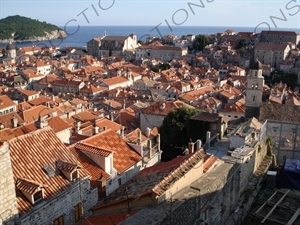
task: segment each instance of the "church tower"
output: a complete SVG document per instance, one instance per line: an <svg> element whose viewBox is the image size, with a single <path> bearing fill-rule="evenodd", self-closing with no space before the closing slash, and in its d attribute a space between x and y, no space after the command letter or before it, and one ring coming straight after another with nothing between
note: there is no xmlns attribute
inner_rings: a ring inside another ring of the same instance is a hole
<svg viewBox="0 0 300 225"><path fill-rule="evenodd" d="M15 59L16 57L16 49L13 43L11 42L13 41L10 41L7 46L6 49L7 57L10 58Z"/></svg>
<svg viewBox="0 0 300 225"><path fill-rule="evenodd" d="M253 64L251 64L249 73L247 77L246 97L245 118L248 119L254 117L259 118L260 106L261 108L262 100L262 91L264 84L264 78L262 75L262 64L256 59Z"/></svg>

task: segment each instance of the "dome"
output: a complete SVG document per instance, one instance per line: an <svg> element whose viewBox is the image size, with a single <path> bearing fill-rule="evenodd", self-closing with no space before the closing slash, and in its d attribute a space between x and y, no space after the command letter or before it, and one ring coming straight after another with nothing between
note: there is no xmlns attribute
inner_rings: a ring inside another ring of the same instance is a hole
<svg viewBox="0 0 300 225"><path fill-rule="evenodd" d="M255 70L261 70L262 68L262 63L257 59L250 65L250 69Z"/></svg>
<svg viewBox="0 0 300 225"><path fill-rule="evenodd" d="M15 50L15 47L13 43L9 43L6 48L6 50Z"/></svg>

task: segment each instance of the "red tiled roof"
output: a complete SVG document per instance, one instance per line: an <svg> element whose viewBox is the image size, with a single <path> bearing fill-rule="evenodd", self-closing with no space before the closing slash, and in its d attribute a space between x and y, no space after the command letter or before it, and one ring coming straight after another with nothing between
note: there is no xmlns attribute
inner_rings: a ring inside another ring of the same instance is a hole
<svg viewBox="0 0 300 225"><path fill-rule="evenodd" d="M73 118L78 120L82 122L93 121L99 117L97 116L92 114L92 113L88 111L85 111L81 112L72 116Z"/></svg>
<svg viewBox="0 0 300 225"><path fill-rule="evenodd" d="M66 122L58 116L54 117L50 117L47 122L48 122L48 126L49 126L53 129L55 133L57 133L64 130L69 129L72 127L73 126L71 126Z"/></svg>
<svg viewBox="0 0 300 225"><path fill-rule="evenodd" d="M0 96L0 110L3 109L4 109L11 106L16 105L7 95L4 95Z"/></svg>
<svg viewBox="0 0 300 225"><path fill-rule="evenodd" d="M111 77L113 78L109 78L103 79L103 83L107 84L108 85L113 85L121 83L128 82L129 80L127 78L123 77Z"/></svg>
<svg viewBox="0 0 300 225"><path fill-rule="evenodd" d="M105 118L102 118L96 121L96 125L101 128L106 127L108 129L110 129L116 132L120 130L121 129L121 125L117 123L112 121Z"/></svg>
<svg viewBox="0 0 300 225"><path fill-rule="evenodd" d="M66 86L71 87L69 86L75 87L79 86L82 82L81 81L65 80L54 80L52 84L54 86Z"/></svg>
<svg viewBox="0 0 300 225"><path fill-rule="evenodd" d="M111 176L108 174L100 167L83 153L79 150L75 148L75 145L73 145L68 147L69 149L74 155L78 160L84 169L88 171L91 176L91 186L93 187L97 187L97 181L101 176L106 179L107 179Z"/></svg>
<svg viewBox="0 0 300 225"><path fill-rule="evenodd" d="M22 89L18 89L18 92L20 92L24 95L29 96L35 95L40 93L36 91L34 91Z"/></svg>
<svg viewBox="0 0 300 225"><path fill-rule="evenodd" d="M18 122L18 124L20 124L24 123L24 122L20 116L15 112L10 112L12 113L5 114L0 116L0 124L3 124L5 128L11 128L13 127L12 120L13 117L17 118Z"/></svg>
<svg viewBox="0 0 300 225"><path fill-rule="evenodd" d="M142 131L138 128L128 134L126 135L124 139L128 142L136 142L137 144L138 140L138 133ZM141 134L141 142L143 142L147 140L147 137L145 135Z"/></svg>
<svg viewBox="0 0 300 225"><path fill-rule="evenodd" d="M129 198L133 198L139 196L155 193L160 196L164 191L161 186L164 186L168 188L176 182L176 180L172 179L176 177L178 179L185 175L195 165L202 160L204 161L205 153L199 150L196 153L176 157L172 160L167 162L162 162L153 166L146 168L141 171L135 176L128 181L127 183L116 190L110 195L109 202L103 205L98 205L94 207L95 210L106 207L108 205L112 205L121 201L125 201Z"/></svg>
<svg viewBox="0 0 300 225"><path fill-rule="evenodd" d="M52 109L42 105L38 105L40 106L35 106L29 109L24 111L19 114L22 119L26 122L28 123L34 121L36 121L39 117L40 116L44 117L44 116L52 114L52 113L56 111Z"/></svg>
<svg viewBox="0 0 300 225"><path fill-rule="evenodd" d="M35 181L23 178L24 179L20 178L16 180L16 188L21 191L29 194L33 194L37 192L39 188L44 187L46 187L43 184L36 182Z"/></svg>
<svg viewBox="0 0 300 225"><path fill-rule="evenodd" d="M52 199L54 197L71 186L70 182L66 178L56 171L55 176L48 176L43 169L47 166L51 166L52 168L56 168L55 162L58 160L64 161L73 164L78 164L77 160L74 156L60 140L49 126L26 135L20 136L8 141L10 149L11 158L13 174L15 182L19 179L28 179L47 186L44 190L44 196L46 200ZM22 195L18 195L17 198L18 206L20 215L24 215L34 208ZM85 169L80 169L80 177L88 177L89 175Z"/></svg>
<svg viewBox="0 0 300 225"><path fill-rule="evenodd" d="M109 155L113 152L107 149L100 148L96 146L90 145L92 144L82 143L77 143L75 146L75 148L79 149L79 150L88 152L105 157L109 156Z"/></svg>
<svg viewBox="0 0 300 225"><path fill-rule="evenodd" d="M96 155L100 150L105 151L108 157L108 151L109 151L114 153L113 158L113 165L116 170L121 173L123 172L141 160L141 156L127 145L126 141L124 140L112 130L109 129L102 132L84 140L75 146L77 149L77 145L83 148L88 145L87 151L93 151Z"/></svg>
<svg viewBox="0 0 300 225"><path fill-rule="evenodd" d="M56 162L56 166L59 170L64 171L70 173L74 171L78 168L78 165L73 163L69 163L61 160L57 160Z"/></svg>

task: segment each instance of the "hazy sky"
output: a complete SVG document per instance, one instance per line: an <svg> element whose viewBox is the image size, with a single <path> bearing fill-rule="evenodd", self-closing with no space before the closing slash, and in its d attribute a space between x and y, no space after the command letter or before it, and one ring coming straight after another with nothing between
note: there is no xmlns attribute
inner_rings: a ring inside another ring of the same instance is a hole
<svg viewBox="0 0 300 225"><path fill-rule="evenodd" d="M0 17L4 18L10 15L20 15L61 26L68 25L79 25L83 26L88 25L148 25L155 26L161 23L167 26L166 19L170 26L240 26L245 27L268 26L272 29L277 28L297 28L299 32L300 24L300 0L234 0L168 0L97 0L93 1L75 0L53 0L49 1L41 0L0 0ZM273 17L281 18L280 19L272 18Z"/></svg>

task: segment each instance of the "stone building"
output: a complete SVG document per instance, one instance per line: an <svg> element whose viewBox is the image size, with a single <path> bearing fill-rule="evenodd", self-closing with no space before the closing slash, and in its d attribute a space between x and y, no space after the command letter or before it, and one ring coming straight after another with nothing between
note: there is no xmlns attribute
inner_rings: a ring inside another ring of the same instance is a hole
<svg viewBox="0 0 300 225"><path fill-rule="evenodd" d="M288 55L290 51L290 47L288 43L284 42L286 43L259 43L255 48L254 53L254 57L264 64L270 65L272 67L276 67L274 68L279 69L284 60L287 59Z"/></svg>
<svg viewBox="0 0 300 225"><path fill-rule="evenodd" d="M5 189L0 189L5 197L6 204L1 203L0 210L3 219L16 215L18 217L15 224L25 225L42 224L76 224L89 214L89 209L96 204L98 196L97 189L91 189L90 182L90 175L78 162L75 157L59 139L49 126L45 128L14 138L3 144L1 149L5 152L0 156L1 160L1 164L5 172L0 180L8 183ZM5 144L9 148L10 158L5 149ZM3 176L7 178L5 181ZM5 164L2 163L5 159ZM11 166L8 162L11 161Z"/></svg>
<svg viewBox="0 0 300 225"><path fill-rule="evenodd" d="M72 93L76 95L78 95L80 90L84 87L85 83L82 81L78 81L65 79L63 80L56 80L52 83L52 87L53 93L57 93L56 94L60 92L63 93Z"/></svg>
<svg viewBox="0 0 300 225"><path fill-rule="evenodd" d="M18 216L18 208L14 182L12 169L11 160L9 149L9 145L6 143L1 143L0 150L0 174L1 178L0 183L0 194L1 198L0 211L0 225L4 225L5 224L9 225L13 225L15 222Z"/></svg>
<svg viewBox="0 0 300 225"><path fill-rule="evenodd" d="M103 57L112 56L121 56L126 55L126 52L129 52L133 55L137 46L137 36L134 34L132 34L128 36L106 36L101 39L101 44L99 52L99 56L105 56Z"/></svg>
<svg viewBox="0 0 300 225"><path fill-rule="evenodd" d="M300 39L300 35L297 33L293 31L282 31L268 30L266 31L262 31L259 36L259 41L262 42L276 43L287 42L291 42L297 45L299 44Z"/></svg>
<svg viewBox="0 0 300 225"><path fill-rule="evenodd" d="M87 42L87 51L89 55L91 55L95 57L99 57L99 50L101 43L101 39L99 38L95 38L91 39L91 40Z"/></svg>
<svg viewBox="0 0 300 225"><path fill-rule="evenodd" d="M183 57L184 56L188 54L187 48L175 47L167 45L161 45L163 46L155 45L151 45L147 46L141 46L137 48L136 49L136 60L141 60L147 58L159 58L163 60L161 61L170 61L174 59L182 59Z"/></svg>
<svg viewBox="0 0 300 225"><path fill-rule="evenodd" d="M262 75L262 64L257 59L250 67L250 71L247 77L246 96L246 101L245 106L246 104L245 113L245 118L247 119L253 117L259 118L259 110L262 103L262 91L264 84L264 78Z"/></svg>
<svg viewBox="0 0 300 225"><path fill-rule="evenodd" d="M207 150L208 153L219 155L220 160L218 164L213 157L204 156L203 173L198 172L198 178L172 193L171 198L157 205L150 205L141 209L132 216L124 220L121 225L131 225L138 224L143 218L143 223L148 224L198 224L212 224L216 225L239 224L242 220L243 212L247 212L253 200L252 196L247 196L247 192L255 194L259 189L262 176L261 172L265 169L264 165L270 163L265 161L266 151L266 146L264 136L260 135L259 141L254 141L252 147L247 147L243 153L237 156L231 154L227 148L223 150L224 142L218 143ZM134 200L130 199L129 203L132 210L139 206L134 204L146 196L140 194L137 199L130 195ZM179 182L177 173L171 174L174 178L173 182ZM100 210L101 206L95 206L96 211ZM195 163L195 170L200 168ZM154 188L151 193L156 193ZM184 165L179 163L181 168ZM149 180L153 181L152 176ZM167 182L164 187L167 188ZM135 181L137 183L138 177Z"/></svg>

